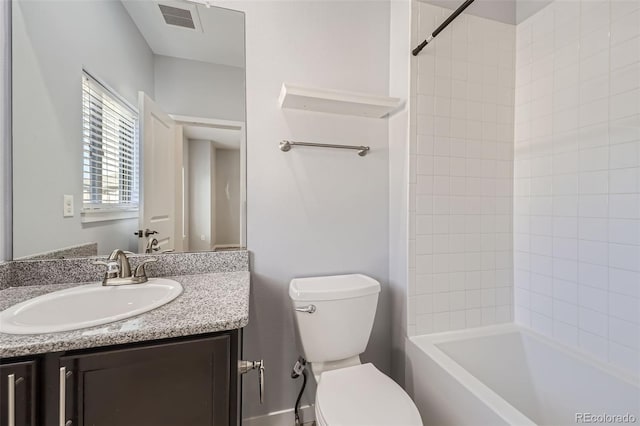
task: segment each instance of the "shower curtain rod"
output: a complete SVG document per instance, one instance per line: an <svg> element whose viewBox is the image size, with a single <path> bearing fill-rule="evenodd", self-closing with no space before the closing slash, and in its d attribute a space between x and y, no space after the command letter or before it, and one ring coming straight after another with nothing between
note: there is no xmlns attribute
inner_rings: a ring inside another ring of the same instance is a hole
<svg viewBox="0 0 640 426"><path fill-rule="evenodd" d="M433 33L412 51L413 56L417 56L424 47L430 42L445 28L459 15L472 3L476 0L466 0L463 4L448 17Z"/></svg>

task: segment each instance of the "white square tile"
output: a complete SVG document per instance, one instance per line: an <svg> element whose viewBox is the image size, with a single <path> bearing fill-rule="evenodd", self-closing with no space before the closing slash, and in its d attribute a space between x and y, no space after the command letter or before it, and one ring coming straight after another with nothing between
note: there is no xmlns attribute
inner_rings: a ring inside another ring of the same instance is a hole
<svg viewBox="0 0 640 426"><path fill-rule="evenodd" d="M640 87L632 90L611 96L609 103L610 103L610 110L609 115L611 120L616 120L631 116L637 115L640 111Z"/></svg>
<svg viewBox="0 0 640 426"><path fill-rule="evenodd" d="M578 269L578 280L581 285L607 290L608 286L608 271L609 269L606 260L598 262L602 264L596 264L584 262L579 262Z"/></svg>
<svg viewBox="0 0 640 426"><path fill-rule="evenodd" d="M619 19L622 19L632 14L640 8L640 4L634 0L620 0L611 2L611 18L613 22L613 26L617 25L616 21Z"/></svg>
<svg viewBox="0 0 640 426"><path fill-rule="evenodd" d="M608 193L609 177L608 171L604 170L599 171L585 172L579 173L579 194L604 194Z"/></svg>
<svg viewBox="0 0 640 426"><path fill-rule="evenodd" d="M611 73L611 81L610 94L614 95L630 91L640 87L640 62L616 70Z"/></svg>
<svg viewBox="0 0 640 426"><path fill-rule="evenodd" d="M609 337L611 341L626 346L630 347L636 350L640 349L640 327L637 323L633 323L612 317L609 320Z"/></svg>
<svg viewBox="0 0 640 426"><path fill-rule="evenodd" d="M612 292L609 295L609 312L610 316L629 322L637 324L640 323L640 299Z"/></svg>
<svg viewBox="0 0 640 426"><path fill-rule="evenodd" d="M614 70L636 63L640 60L640 37L637 37L621 42L612 46L610 51L611 63L611 69Z"/></svg>
<svg viewBox="0 0 640 426"><path fill-rule="evenodd" d="M531 305L530 307L532 311L546 316L547 317L551 317L553 314L553 307L552 298L548 296L542 295L531 291Z"/></svg>
<svg viewBox="0 0 640 426"><path fill-rule="evenodd" d="M609 215L611 218L634 219L640 217L640 195L636 193L637 194L611 194L609 197Z"/></svg>
<svg viewBox="0 0 640 426"><path fill-rule="evenodd" d="M433 314L423 314L421 315L417 315L416 320L416 331L417 335L432 333L434 330L433 318Z"/></svg>
<svg viewBox="0 0 640 426"><path fill-rule="evenodd" d="M589 333L606 338L608 334L609 320L608 315L589 309L583 308L579 308L579 328Z"/></svg>
<svg viewBox="0 0 640 426"><path fill-rule="evenodd" d="M567 259L571 259L576 260L578 257L578 241L573 238L553 238L553 248L552 252L553 256L562 258Z"/></svg>
<svg viewBox="0 0 640 426"><path fill-rule="evenodd" d="M627 143L611 145L609 154L610 162L610 169L635 167L639 166L638 162L640 145L638 142L630 142L632 143Z"/></svg>
<svg viewBox="0 0 640 426"><path fill-rule="evenodd" d="M446 331L450 330L450 312L441 312L433 314L433 331L436 332Z"/></svg>
<svg viewBox="0 0 640 426"><path fill-rule="evenodd" d="M579 243L579 260L583 262L602 265L607 265L608 259L608 243L596 241L580 240Z"/></svg>
<svg viewBox="0 0 640 426"><path fill-rule="evenodd" d="M586 58L581 58L579 66L580 66L580 81L585 82L606 74L609 72L609 50L607 49Z"/></svg>
<svg viewBox="0 0 640 426"><path fill-rule="evenodd" d="M640 192L638 184L640 180L640 168L636 167L631 168L609 170L609 189L610 193L635 193Z"/></svg>
<svg viewBox="0 0 640 426"><path fill-rule="evenodd" d="M579 137L579 147L582 149L586 149L595 147L608 145L610 136L608 124L594 124L596 125L583 126L580 130ZM601 102L600 100L595 102Z"/></svg>
<svg viewBox="0 0 640 426"><path fill-rule="evenodd" d="M608 229L608 238L609 242L620 244L640 245L640 219L610 219Z"/></svg>
<svg viewBox="0 0 640 426"><path fill-rule="evenodd" d="M578 211L580 217L604 218L608 217L609 211L609 197L606 195L581 195L579 198L579 206Z"/></svg>
<svg viewBox="0 0 640 426"><path fill-rule="evenodd" d="M600 2L590 1L584 2L583 0L582 5L580 19L580 25L581 33L584 34L592 33L602 26L608 26L610 17L610 11L609 2Z"/></svg>
<svg viewBox="0 0 640 426"><path fill-rule="evenodd" d="M580 54L581 58L586 58L609 48L609 25L605 25L597 28L592 31L588 32L581 37Z"/></svg>
<svg viewBox="0 0 640 426"><path fill-rule="evenodd" d="M609 287L612 292L616 292L621 294L638 298L640 297L640 272L610 268L609 271Z"/></svg>
<svg viewBox="0 0 640 426"><path fill-rule="evenodd" d="M553 217L553 237L570 238L577 238L578 234L578 219L574 217Z"/></svg>
<svg viewBox="0 0 640 426"><path fill-rule="evenodd" d="M415 305L414 309L416 314L419 315L428 313L432 313L434 308L433 306L434 302L433 294L419 294L413 297Z"/></svg>
<svg viewBox="0 0 640 426"><path fill-rule="evenodd" d="M607 241L608 231L608 222L606 218L597 218L581 217L579 220L579 238L583 240L600 241Z"/></svg>
<svg viewBox="0 0 640 426"><path fill-rule="evenodd" d="M578 308L576 305L559 300L553 300L553 319L574 326L578 326Z"/></svg>
<svg viewBox="0 0 640 426"><path fill-rule="evenodd" d="M577 305L578 301L578 285L574 282L567 281L558 279L553 279L553 295L554 299Z"/></svg>
<svg viewBox="0 0 640 426"><path fill-rule="evenodd" d="M531 311L531 327L536 331L546 336L551 337L553 336L553 322L551 318L536 312Z"/></svg>
<svg viewBox="0 0 640 426"><path fill-rule="evenodd" d="M586 171L590 171L607 170L609 166L609 147L604 146L594 148L584 149L579 152L579 170L583 172Z"/></svg>
<svg viewBox="0 0 640 426"><path fill-rule="evenodd" d="M632 271L640 271L640 246L636 245L630 245L614 244L610 243L608 248L609 252L609 266L615 268L624 269Z"/></svg>
<svg viewBox="0 0 640 426"><path fill-rule="evenodd" d="M581 104L579 108L579 126L584 127L594 125L608 121L609 117L609 98L603 98L592 102Z"/></svg>

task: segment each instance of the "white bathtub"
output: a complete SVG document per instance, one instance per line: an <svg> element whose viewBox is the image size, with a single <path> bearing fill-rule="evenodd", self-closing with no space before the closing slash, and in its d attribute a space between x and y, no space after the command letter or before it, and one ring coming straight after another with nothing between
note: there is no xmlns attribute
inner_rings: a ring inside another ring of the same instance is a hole
<svg viewBox="0 0 640 426"><path fill-rule="evenodd" d="M613 370L589 357L528 330L511 324L413 337L406 341L407 365L406 389L414 399L426 426L570 425L581 424L640 424L640 383L639 378Z"/></svg>

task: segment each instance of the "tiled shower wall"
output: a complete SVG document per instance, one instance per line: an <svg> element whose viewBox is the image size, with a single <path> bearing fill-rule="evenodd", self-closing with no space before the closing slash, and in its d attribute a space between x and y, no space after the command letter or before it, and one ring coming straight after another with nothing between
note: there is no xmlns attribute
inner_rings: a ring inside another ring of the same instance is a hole
<svg viewBox="0 0 640 426"><path fill-rule="evenodd" d="M605 361L629 370L640 371L640 220L640 0L583 1L555 1L555 2L517 26L514 223L515 267L515 316L517 321L564 343L578 347Z"/></svg>
<svg viewBox="0 0 640 426"><path fill-rule="evenodd" d="M462 14L411 62L410 148L408 335L450 330L511 321L513 277L512 261L513 146L515 67L515 26ZM451 10L413 1L413 45L417 44L450 14Z"/></svg>

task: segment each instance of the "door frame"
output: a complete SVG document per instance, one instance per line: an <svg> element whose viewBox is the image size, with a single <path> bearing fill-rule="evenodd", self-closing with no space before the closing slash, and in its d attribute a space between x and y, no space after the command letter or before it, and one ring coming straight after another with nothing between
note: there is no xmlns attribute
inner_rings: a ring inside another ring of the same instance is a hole
<svg viewBox="0 0 640 426"><path fill-rule="evenodd" d="M189 116L174 114L168 114L179 126L190 125L204 127L208 127L232 130L238 130L240 133L240 201L240 246L245 249L247 245L246 239L247 215L246 207L247 191L246 185L247 181L247 176L246 165L247 161L246 156L246 123L241 121L225 120L221 119Z"/></svg>

